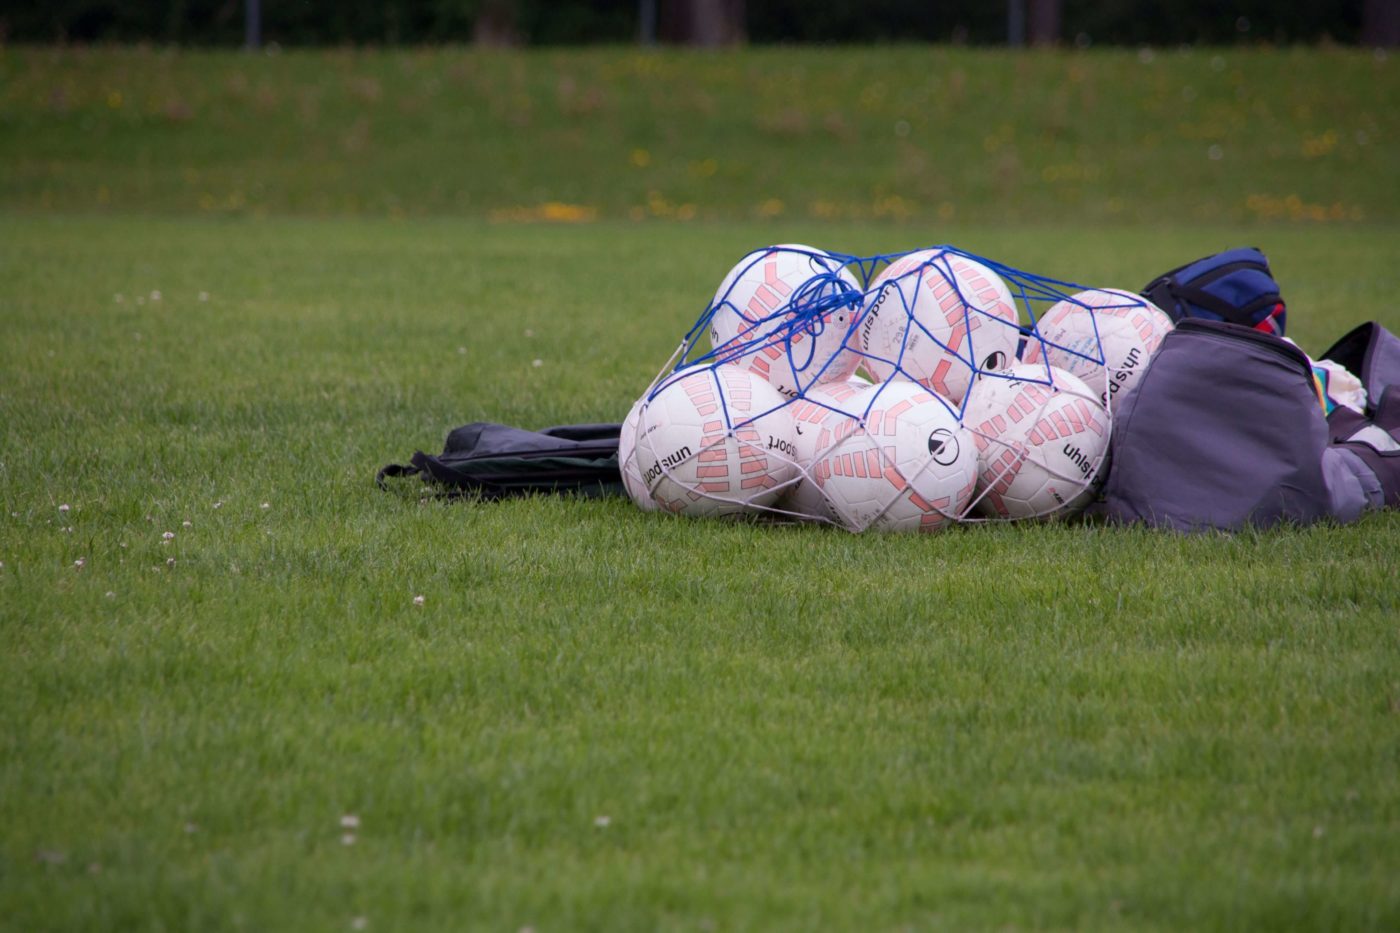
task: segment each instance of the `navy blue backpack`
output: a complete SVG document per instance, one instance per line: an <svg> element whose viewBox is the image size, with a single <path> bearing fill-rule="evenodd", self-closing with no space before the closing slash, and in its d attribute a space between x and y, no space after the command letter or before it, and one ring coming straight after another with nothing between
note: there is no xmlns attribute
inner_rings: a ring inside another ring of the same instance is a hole
<svg viewBox="0 0 1400 933"><path fill-rule="evenodd" d="M1263 252L1253 246L1233 249L1194 261L1162 275L1147 285L1141 294L1172 317L1174 323L1192 317L1235 324L1280 337L1285 333L1286 306Z"/></svg>

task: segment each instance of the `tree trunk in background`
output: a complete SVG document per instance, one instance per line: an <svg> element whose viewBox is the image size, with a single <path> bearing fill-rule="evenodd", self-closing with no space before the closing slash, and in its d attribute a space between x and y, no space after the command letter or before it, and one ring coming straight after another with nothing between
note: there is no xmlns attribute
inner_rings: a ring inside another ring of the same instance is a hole
<svg viewBox="0 0 1400 933"><path fill-rule="evenodd" d="M497 47L505 47L519 45L520 41L516 18L516 4L511 0L483 0L473 26L473 40L478 46Z"/></svg>
<svg viewBox="0 0 1400 933"><path fill-rule="evenodd" d="M1364 0L1362 14L1361 45L1372 47L1394 47L1400 44L1400 4L1393 0Z"/></svg>
<svg viewBox="0 0 1400 933"><path fill-rule="evenodd" d="M745 18L745 0L660 0L659 34L664 41L710 48L736 44L746 39Z"/></svg>
<svg viewBox="0 0 1400 933"><path fill-rule="evenodd" d="M1061 37L1062 0L1029 0L1028 11L1028 31L1030 44L1034 46L1045 46L1058 44Z"/></svg>

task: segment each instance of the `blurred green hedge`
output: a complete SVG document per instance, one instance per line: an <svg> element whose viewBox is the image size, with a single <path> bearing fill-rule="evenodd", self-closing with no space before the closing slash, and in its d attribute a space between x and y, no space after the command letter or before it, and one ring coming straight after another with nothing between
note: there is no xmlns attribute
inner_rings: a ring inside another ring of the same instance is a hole
<svg viewBox="0 0 1400 933"><path fill-rule="evenodd" d="M641 4L636 0L262 0L263 40L287 45L437 43L471 41L481 9L490 6L522 43L549 45L635 41ZM1299 0L1244 0L1227 4L1212 0L1158 0L1150 5L1132 0L1063 0L1062 36L1067 44L1175 44L1186 43L1357 41L1360 31L1362 0L1321 4ZM952 41L990 45L1007 40L1007 3L1002 0L834 0L746 0L745 26L750 42L790 42ZM0 36L10 41L144 41L206 45L235 45L244 41L244 0L53 0L43 3L19 3L0 10Z"/></svg>

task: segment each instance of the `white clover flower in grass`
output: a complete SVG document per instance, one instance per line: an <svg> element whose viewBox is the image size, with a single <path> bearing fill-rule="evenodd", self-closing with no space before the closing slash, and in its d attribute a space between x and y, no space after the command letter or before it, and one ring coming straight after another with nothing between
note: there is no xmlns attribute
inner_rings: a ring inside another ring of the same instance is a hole
<svg viewBox="0 0 1400 933"><path fill-rule="evenodd" d="M172 557L167 559L166 563L167 567L172 567L176 566L176 559Z"/></svg>
<svg viewBox="0 0 1400 933"><path fill-rule="evenodd" d="M217 510L221 508L223 504L222 500L213 502L212 508Z"/></svg>
<svg viewBox="0 0 1400 933"><path fill-rule="evenodd" d="M356 837L354 833L346 832L341 837L341 843L345 846L350 846L356 844Z"/></svg>
<svg viewBox="0 0 1400 933"><path fill-rule="evenodd" d="M73 566L77 569L81 569L85 566L86 562L86 558L80 557L73 562Z"/></svg>
<svg viewBox="0 0 1400 933"><path fill-rule="evenodd" d="M413 599L413 604L416 606L421 606L425 604L425 599L423 595L416 595Z"/></svg>
<svg viewBox="0 0 1400 933"><path fill-rule="evenodd" d="M351 919L351 928L355 930L363 930L367 928L368 924L368 918L364 916L357 916Z"/></svg>
<svg viewBox="0 0 1400 933"><path fill-rule="evenodd" d="M158 302L162 299L162 295L160 290L156 289L150 293L150 299L154 302Z"/></svg>
<svg viewBox="0 0 1400 933"><path fill-rule="evenodd" d="M199 302L207 302L210 297L209 293L206 291L199 291L197 297Z"/></svg>
<svg viewBox="0 0 1400 933"><path fill-rule="evenodd" d="M539 368L543 366L543 359L534 359L532 362L532 367Z"/></svg>
<svg viewBox="0 0 1400 933"><path fill-rule="evenodd" d="M192 528L192 523L187 520L182 522L182 527L187 528Z"/></svg>
<svg viewBox="0 0 1400 933"><path fill-rule="evenodd" d="M59 505L58 510L62 513L67 513L70 509L70 504L64 503Z"/></svg>
<svg viewBox="0 0 1400 933"><path fill-rule="evenodd" d="M260 506L261 510L266 510L270 509L270 502L263 502Z"/></svg>
<svg viewBox="0 0 1400 933"><path fill-rule="evenodd" d="M340 827L347 829L357 829L360 825L360 820L358 816L354 814L346 814L341 816L340 821Z"/></svg>
<svg viewBox="0 0 1400 933"><path fill-rule="evenodd" d="M611 822L610 816L604 815L595 816L594 823L595 826L601 828L605 828L609 826Z"/></svg>
<svg viewBox="0 0 1400 933"><path fill-rule="evenodd" d="M173 540L176 536L174 532L170 531L167 531L162 534L162 539L167 542Z"/></svg>

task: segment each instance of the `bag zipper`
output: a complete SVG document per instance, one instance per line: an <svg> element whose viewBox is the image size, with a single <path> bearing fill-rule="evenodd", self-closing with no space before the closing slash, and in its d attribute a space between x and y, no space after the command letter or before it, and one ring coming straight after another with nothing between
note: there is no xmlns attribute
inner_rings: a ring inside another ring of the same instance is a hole
<svg viewBox="0 0 1400 933"><path fill-rule="evenodd" d="M1186 318L1177 324L1176 331L1197 331L1230 339L1241 339L1268 349L1294 363L1310 378L1312 377L1312 366L1308 357L1300 348L1280 338L1241 325L1193 318Z"/></svg>

